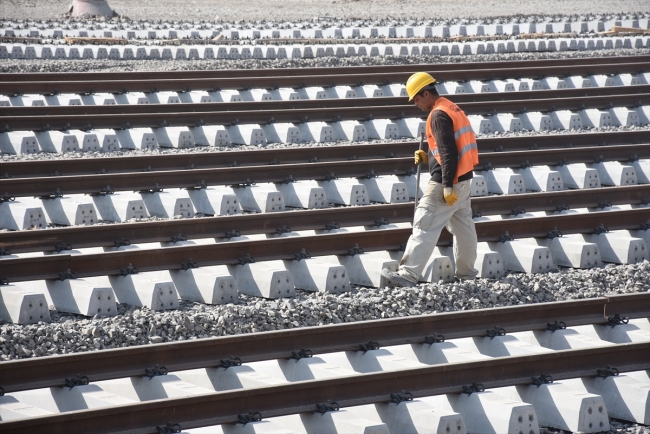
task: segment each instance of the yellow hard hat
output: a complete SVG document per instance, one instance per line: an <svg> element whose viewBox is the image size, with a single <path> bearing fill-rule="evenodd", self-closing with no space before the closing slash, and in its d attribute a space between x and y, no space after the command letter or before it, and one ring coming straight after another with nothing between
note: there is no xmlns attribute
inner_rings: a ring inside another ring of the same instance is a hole
<svg viewBox="0 0 650 434"><path fill-rule="evenodd" d="M406 83L406 90L409 97L410 102L421 90L429 85L433 84L437 81L431 75L425 72L417 72L410 76Z"/></svg>

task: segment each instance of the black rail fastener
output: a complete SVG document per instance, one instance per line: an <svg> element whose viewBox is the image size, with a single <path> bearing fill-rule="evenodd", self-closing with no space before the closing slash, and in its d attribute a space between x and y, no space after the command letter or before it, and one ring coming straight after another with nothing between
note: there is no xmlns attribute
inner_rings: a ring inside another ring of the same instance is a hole
<svg viewBox="0 0 650 434"><path fill-rule="evenodd" d="M188 166L186 166L186 169L189 170L194 170L199 168L193 163L192 163Z"/></svg>
<svg viewBox="0 0 650 434"><path fill-rule="evenodd" d="M516 216L524 214L526 214L526 210L522 207L518 207L511 210L511 214L512 216Z"/></svg>
<svg viewBox="0 0 650 434"><path fill-rule="evenodd" d="M529 164L529 160L525 160L525 162L524 163L520 163L520 168L523 169L531 167L530 162Z"/></svg>
<svg viewBox="0 0 650 434"><path fill-rule="evenodd" d="M433 335L429 335L424 337L424 343L431 345L435 343L440 343L445 342L445 338L443 334L434 333Z"/></svg>
<svg viewBox="0 0 650 434"><path fill-rule="evenodd" d="M406 249L406 243L401 243L399 246L398 251L405 251Z"/></svg>
<svg viewBox="0 0 650 434"><path fill-rule="evenodd" d="M5 391L3 387L0 387L0 397L5 395Z"/></svg>
<svg viewBox="0 0 650 434"><path fill-rule="evenodd" d="M327 181L331 181L339 178L332 172L329 173L331 174L325 175L325 180Z"/></svg>
<svg viewBox="0 0 650 434"><path fill-rule="evenodd" d="M114 190L109 186L111 185L108 185L104 188L103 188L96 192L91 193L91 196L104 196L114 194Z"/></svg>
<svg viewBox="0 0 650 434"><path fill-rule="evenodd" d="M233 188L242 188L249 187L257 184L255 183L257 182L250 180L250 178L247 178L244 182L230 185Z"/></svg>
<svg viewBox="0 0 650 434"><path fill-rule="evenodd" d="M538 150L540 149L538 145L536 143L534 144L528 149L533 150Z"/></svg>
<svg viewBox="0 0 650 434"><path fill-rule="evenodd" d="M606 378L612 376L618 376L620 371L616 368L609 365L607 365L606 368L597 370L597 377Z"/></svg>
<svg viewBox="0 0 650 434"><path fill-rule="evenodd" d="M397 158L397 156L392 152L391 152L385 156L387 157L385 158Z"/></svg>
<svg viewBox="0 0 650 434"><path fill-rule="evenodd" d="M54 246L54 250L56 253L60 253L65 250L72 250L72 245L69 243L59 243L61 244L57 244Z"/></svg>
<svg viewBox="0 0 650 434"><path fill-rule="evenodd" d="M547 323L547 330L553 332L557 331L558 330L565 330L566 328L566 323L563 321L554 320L556 321L553 323Z"/></svg>
<svg viewBox="0 0 650 434"><path fill-rule="evenodd" d="M64 281L70 279L76 279L78 278L78 274L69 269L65 272L59 272L58 275L59 276L57 280L62 281Z"/></svg>
<svg viewBox="0 0 650 434"><path fill-rule="evenodd" d="M350 161L356 161L360 159L355 155L353 155L346 158Z"/></svg>
<svg viewBox="0 0 650 434"><path fill-rule="evenodd" d="M89 383L89 378L86 376L77 375L76 377L66 378L65 379L66 385L69 389L73 389L74 387L84 385L88 385Z"/></svg>
<svg viewBox="0 0 650 434"><path fill-rule="evenodd" d="M470 395L473 393L479 392L483 392L485 391L485 387L483 384L475 382L468 386L466 385L462 386L462 393L464 393Z"/></svg>
<svg viewBox="0 0 650 434"><path fill-rule="evenodd" d="M637 154L633 154L629 157L628 162L633 163L637 161L639 161L639 156L638 158Z"/></svg>
<svg viewBox="0 0 650 434"><path fill-rule="evenodd" d="M177 234L179 235L172 235L171 238L171 242L174 244L178 242L187 241L187 236L186 236L182 234Z"/></svg>
<svg viewBox="0 0 650 434"><path fill-rule="evenodd" d="M83 124L80 128L79 126L79 130L86 132L88 132L94 129L92 125L89 123L84 125Z"/></svg>
<svg viewBox="0 0 650 434"><path fill-rule="evenodd" d="M304 359L305 358L309 358L313 357L313 352L309 349L304 349L304 348L297 351L292 351L292 354L291 359L296 360Z"/></svg>
<svg viewBox="0 0 650 434"><path fill-rule="evenodd" d="M601 155L597 156L599 157L594 158L594 164L596 164L601 163L605 161L604 157Z"/></svg>
<svg viewBox="0 0 650 434"><path fill-rule="evenodd" d="M622 317L617 313L612 317L607 317L608 321L606 325L610 326L613 328L617 326L618 325L624 325L629 323L629 318L627 317Z"/></svg>
<svg viewBox="0 0 650 434"><path fill-rule="evenodd" d="M503 336L507 335L505 329L501 327L496 326L492 329L487 329L486 332L486 336L491 338L492 339L495 337L499 336Z"/></svg>
<svg viewBox="0 0 650 434"><path fill-rule="evenodd" d="M5 172L4 174L0 175L0 179L10 179L14 177ZM6 191L5 194L7 194Z"/></svg>
<svg viewBox="0 0 650 434"><path fill-rule="evenodd" d="M234 161L233 162L228 164L228 167L239 167L240 165L236 160Z"/></svg>
<svg viewBox="0 0 650 434"><path fill-rule="evenodd" d="M304 249L303 247L300 252L294 254L294 260L299 261L303 259L308 259L312 257L311 253L306 251L305 247Z"/></svg>
<svg viewBox="0 0 650 434"><path fill-rule="evenodd" d="M647 220L646 222L640 225L640 229L644 231L646 231L650 229L650 220ZM647 202L644 203L646 204L650 203L650 198L647 198Z"/></svg>
<svg viewBox="0 0 650 434"><path fill-rule="evenodd" d="M538 377L531 377L532 384L536 385L538 389L541 385L545 384L549 384L553 383L554 380L552 376L548 374L542 374Z"/></svg>
<svg viewBox="0 0 650 434"><path fill-rule="evenodd" d="M197 190L207 189L208 187L207 182L206 184L205 180L201 180L201 181L197 183L193 186L187 188L187 190ZM198 168L195 165L194 169ZM187 168L190 169L190 167Z"/></svg>
<svg viewBox="0 0 650 434"><path fill-rule="evenodd" d="M58 198L63 197L64 193L58 188L57 189L53 191L48 194L41 196L39 196L39 199L54 199Z"/></svg>
<svg viewBox="0 0 650 434"><path fill-rule="evenodd" d="M494 169L494 167L490 161L482 166L482 171L493 171Z"/></svg>
<svg viewBox="0 0 650 434"><path fill-rule="evenodd" d="M505 243L506 241L510 241L514 240L514 237L510 235L508 231L506 231L504 235L499 236L498 240L500 241L498 242Z"/></svg>
<svg viewBox="0 0 650 434"><path fill-rule="evenodd" d="M133 128L129 121L121 125L118 129L123 130L127 130Z"/></svg>
<svg viewBox="0 0 650 434"><path fill-rule="evenodd" d="M612 206L612 203L609 201L601 201L603 202L599 202L597 206L598 209L603 209L608 208Z"/></svg>
<svg viewBox="0 0 650 434"><path fill-rule="evenodd" d="M308 160L308 162L313 163L317 163L322 161L316 156L317 157L314 157Z"/></svg>
<svg viewBox="0 0 650 434"><path fill-rule="evenodd" d="M163 120L159 122L157 128L164 128L171 125L169 123L167 120Z"/></svg>
<svg viewBox="0 0 650 434"><path fill-rule="evenodd" d="M48 176L55 177L59 177L64 175L58 171L56 171L52 173Z"/></svg>
<svg viewBox="0 0 650 434"><path fill-rule="evenodd" d="M269 162L269 165L279 165L282 163L279 160L275 159L273 159L273 160Z"/></svg>
<svg viewBox="0 0 650 434"><path fill-rule="evenodd" d="M563 158L563 159L558 161L556 165L559 167L561 167L569 164L569 162L565 159L567 158Z"/></svg>
<svg viewBox="0 0 650 434"><path fill-rule="evenodd" d="M325 229L329 231L336 229L340 229L340 224L336 223L337 222L333 222L331 223L325 224Z"/></svg>
<svg viewBox="0 0 650 434"><path fill-rule="evenodd" d="M141 190L138 192L142 193L146 193L153 194L159 192L163 192L163 188L160 187L158 183L156 183L154 187L147 189Z"/></svg>
<svg viewBox="0 0 650 434"><path fill-rule="evenodd" d="M246 254L246 256L242 258L239 258L238 261L240 265L243 265L256 262L255 258L249 254Z"/></svg>
<svg viewBox="0 0 650 434"><path fill-rule="evenodd" d="M275 123L276 122L274 117L272 117L268 119L266 123L267 125L271 125Z"/></svg>
<svg viewBox="0 0 650 434"><path fill-rule="evenodd" d="M592 233L597 235L600 234L609 232L609 229L605 226L602 224L596 228L594 228Z"/></svg>
<svg viewBox="0 0 650 434"><path fill-rule="evenodd" d="M40 131L43 132L47 132L52 130L52 127L48 124L46 124L40 128Z"/></svg>
<svg viewBox="0 0 650 434"><path fill-rule="evenodd" d="M114 240L114 247L118 248L124 246L130 246L131 244L130 240L126 239L127 238L123 238L120 240Z"/></svg>
<svg viewBox="0 0 650 434"><path fill-rule="evenodd" d="M412 393L408 391L402 390L401 392L397 393L390 394L390 402L394 403L398 405L403 402L413 401L414 398Z"/></svg>
<svg viewBox="0 0 650 434"><path fill-rule="evenodd" d="M96 170L96 174L108 174L111 172L109 171L104 168L101 169L97 171Z"/></svg>
<svg viewBox="0 0 650 434"><path fill-rule="evenodd" d="M58 130L62 132L66 132L72 129L73 129L73 127L70 123L66 123L65 125L58 129Z"/></svg>
<svg viewBox="0 0 650 434"><path fill-rule="evenodd" d="M412 167L405 171L405 176L412 176L417 174L416 169L415 169Z"/></svg>
<svg viewBox="0 0 650 434"><path fill-rule="evenodd" d="M357 245L359 244L355 244L353 248L349 248L348 251L348 256L354 256L358 254L363 254L364 252L363 248L361 248Z"/></svg>
<svg viewBox="0 0 650 434"><path fill-rule="evenodd" d="M505 152L505 150L501 144L499 147L494 149L494 152Z"/></svg>
<svg viewBox="0 0 650 434"><path fill-rule="evenodd" d="M557 205L555 209L555 212L560 213L563 211L566 211L570 209L569 207L564 204L560 204L562 205Z"/></svg>
<svg viewBox="0 0 650 434"><path fill-rule="evenodd" d="M0 276L0 285L5 285L3 286L9 285L9 280L1 275Z"/></svg>
<svg viewBox="0 0 650 434"><path fill-rule="evenodd" d="M159 434L167 434L180 433L182 430L181 426L177 423L166 422L168 423L164 426L156 426L156 429Z"/></svg>
<svg viewBox="0 0 650 434"><path fill-rule="evenodd" d="M369 341L366 343L359 344L359 351L363 351L364 353L370 350L377 350L380 348L380 344L378 342L374 341Z"/></svg>
<svg viewBox="0 0 650 434"><path fill-rule="evenodd" d="M262 420L262 416L260 412L256 412L251 411L250 410L248 414L239 414L238 416L239 422L236 423L240 423L245 426L247 424L253 422L257 422Z"/></svg>
<svg viewBox="0 0 650 434"><path fill-rule="evenodd" d="M297 182L298 180L291 175L290 175L286 177L285 176L282 182L284 184L288 184Z"/></svg>
<svg viewBox="0 0 650 434"><path fill-rule="evenodd" d="M164 376L168 374L168 370L165 366L161 366L157 364L152 368L145 368L145 376L149 378L150 380L155 377L160 376Z"/></svg>
<svg viewBox="0 0 650 434"><path fill-rule="evenodd" d="M474 211L472 212L472 216L473 220L475 218L479 218L483 216L482 212L478 211Z"/></svg>
<svg viewBox="0 0 650 434"><path fill-rule="evenodd" d="M7 256L12 254L11 250L0 247L0 256Z"/></svg>
<svg viewBox="0 0 650 434"><path fill-rule="evenodd" d="M326 403L320 404L316 404L316 412L323 414L330 412L338 411L340 408L339 404L335 401L328 400Z"/></svg>
<svg viewBox="0 0 650 434"><path fill-rule="evenodd" d="M226 369L231 368L229 367L241 366L242 362L241 358L232 356L231 355L229 359L222 359L221 358L219 367Z"/></svg>
<svg viewBox="0 0 650 434"><path fill-rule="evenodd" d="M379 227L384 225L388 225L390 224L388 219L382 218L379 219L374 221L374 227Z"/></svg>
<svg viewBox="0 0 650 434"><path fill-rule="evenodd" d="M130 262L126 268L121 268L120 271L121 276L125 276L137 274L139 273L139 270L137 268L133 267L131 263Z"/></svg>
<svg viewBox="0 0 650 434"><path fill-rule="evenodd" d="M152 166L148 166L144 168L143 167L142 172L152 172L156 170L151 167Z"/></svg>
<svg viewBox="0 0 650 434"><path fill-rule="evenodd" d="M185 263L181 263L181 266L182 270L187 271L187 270L199 268L199 264L191 258L189 258L189 261Z"/></svg>
<svg viewBox="0 0 650 434"><path fill-rule="evenodd" d="M365 175L362 176L357 178L358 179L370 179L378 177L380 175L377 175L374 171L374 170L369 171L371 172L366 172Z"/></svg>
<svg viewBox="0 0 650 434"><path fill-rule="evenodd" d="M240 231L235 230L231 230L224 233L225 236L223 237L226 239L230 239L234 237L240 237L241 235Z"/></svg>
<svg viewBox="0 0 650 434"><path fill-rule="evenodd" d="M276 233L277 235L281 235L285 233L291 233L292 231L290 227L285 225L281 225L283 226L276 228Z"/></svg>
<svg viewBox="0 0 650 434"><path fill-rule="evenodd" d="M12 129L9 127L10 126L5 124L3 127L0 127L0 133L12 132Z"/></svg>
<svg viewBox="0 0 650 434"><path fill-rule="evenodd" d="M239 124L240 123L239 119L234 119L234 120L230 122L231 127L232 126L235 126Z"/></svg>
<svg viewBox="0 0 650 434"><path fill-rule="evenodd" d="M195 127L201 127L207 124L205 122L203 119L200 119L194 122L194 124Z"/></svg>
<svg viewBox="0 0 650 434"><path fill-rule="evenodd" d="M548 231L547 234L546 238L551 239L558 238L563 236L562 232L557 230L557 227L553 227L555 228L551 231Z"/></svg>

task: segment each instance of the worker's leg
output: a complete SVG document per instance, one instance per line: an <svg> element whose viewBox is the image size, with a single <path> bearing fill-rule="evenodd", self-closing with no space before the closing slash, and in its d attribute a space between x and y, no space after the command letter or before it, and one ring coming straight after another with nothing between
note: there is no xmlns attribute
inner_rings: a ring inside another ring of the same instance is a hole
<svg viewBox="0 0 650 434"><path fill-rule="evenodd" d="M455 185L454 189L459 199L454 205L454 212L449 221L448 229L454 236L454 251L456 266L456 277L463 279L472 279L476 278L478 271L474 267L477 256L477 236L474 222L472 218L471 199L470 201L471 180L466 180Z"/></svg>
<svg viewBox="0 0 650 434"><path fill-rule="evenodd" d="M419 203L414 216L413 231L406 246L405 251L399 266L399 273L415 283L419 279L426 264L430 258L439 238L441 231L449 221L455 207L448 206L444 200L442 184L435 182L428 182L422 199Z"/></svg>

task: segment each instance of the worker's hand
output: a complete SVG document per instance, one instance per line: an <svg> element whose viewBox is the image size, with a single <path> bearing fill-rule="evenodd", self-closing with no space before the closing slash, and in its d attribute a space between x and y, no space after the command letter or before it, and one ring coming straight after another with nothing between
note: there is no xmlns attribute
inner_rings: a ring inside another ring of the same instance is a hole
<svg viewBox="0 0 650 434"><path fill-rule="evenodd" d="M414 152L415 162L416 165L422 162L426 164L427 162L428 164L428 156L426 152L422 150L418 150Z"/></svg>
<svg viewBox="0 0 650 434"><path fill-rule="evenodd" d="M452 187L445 187L443 191L444 198L446 203L450 206L454 206L453 205L457 200L458 202L458 198L454 191Z"/></svg>

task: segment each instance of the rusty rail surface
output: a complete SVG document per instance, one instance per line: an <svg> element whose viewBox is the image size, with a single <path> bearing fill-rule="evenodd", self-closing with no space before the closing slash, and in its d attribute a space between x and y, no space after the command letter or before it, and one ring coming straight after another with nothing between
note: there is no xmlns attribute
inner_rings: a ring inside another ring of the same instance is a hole
<svg viewBox="0 0 650 434"><path fill-rule="evenodd" d="M418 146L416 140L390 143L352 144L342 146L304 147L277 149L266 149L219 152L202 152L155 155L136 155L96 158L77 158L25 161L3 161L1 172L13 177L27 177L48 176L57 172L64 175L93 174L100 172L118 173L143 170L148 167L158 171L173 170L182 170L193 165L199 168L229 167L236 164L244 166L267 165L273 162L302 164L316 158L321 161L329 161L346 160L350 158L369 159L382 159L390 156L395 157L411 156ZM648 143L648 131L623 131L621 132L608 132L509 137L479 138L479 152L482 154L494 151L504 151L571 148L616 145L641 144Z"/></svg>
<svg viewBox="0 0 650 434"><path fill-rule="evenodd" d="M180 113L150 113L89 115L10 116L1 117L0 121L5 130L30 130L37 131L77 129L86 130L90 128L120 129L137 127L144 128L158 128L168 126L188 126L253 124L323 122L334 122L348 120L356 120L418 118L427 116L414 105L404 105L359 107L240 111L207 111ZM640 106L650 99L650 94L620 94L616 95L567 98L513 100L504 101L469 102L462 105L462 109L469 115L486 115L524 111L531 112L550 112L559 110L606 109L613 107L635 107Z"/></svg>
<svg viewBox="0 0 650 434"><path fill-rule="evenodd" d="M73 377L79 374L88 376L91 382L142 374L146 368L159 364L171 371L194 369L219 366L220 360L233 356L240 357L244 363L290 357L293 351L306 348L317 354L358 349L361 342L376 341L382 346L422 343L426 335L442 334L447 340L481 335L497 324L509 333L528 330L542 330L556 320L564 321L569 327L586 324L599 324L608 322L605 313L613 306L616 313L630 317L631 310L620 310L621 304L628 302L624 307L650 315L650 294L634 294L619 296L602 297L580 300L544 303L412 316L408 317L376 320L219 337L213 337L198 340L132 347L8 361L0 363L0 385L8 392L38 388L64 386L66 377Z"/></svg>
<svg viewBox="0 0 650 434"><path fill-rule="evenodd" d="M74 226L42 230L6 231L0 232L0 247L13 253L36 252L52 252L62 245L68 245L72 248L103 247L112 247L127 240L131 243L160 242L169 242L172 235L181 234L189 239L204 238L225 238L228 232L236 230L242 235L261 234L276 234L279 227L288 226L294 231L319 230L334 222L344 227L353 226L374 226L379 221L392 223L411 222L413 218L412 202L397 204L387 204L307 210L298 210L290 212L243 214L200 218L113 224L94 226ZM609 205L640 204L650 200L650 185L631 186L508 195L500 195L472 198L472 210L483 215L510 215L516 213L539 211L553 211L566 208L601 208Z"/></svg>
<svg viewBox="0 0 650 434"><path fill-rule="evenodd" d="M277 160L265 165L238 165L234 167L218 167L208 168L195 166L178 170L154 171L136 171L125 173L102 173L63 176L59 171L66 163L62 162L55 177L46 172L37 177L9 178L0 179L0 190L12 196L47 196L57 189L66 194L81 193L98 193L108 186L115 191L143 191L157 186L161 188L194 188L200 185L238 185L249 181L262 182L285 183L295 180L326 180L334 176L342 178L361 178L379 175L403 175L411 173L414 167L412 157L398 157L393 154L379 158L359 160L349 154L344 160L310 162L306 159L299 163L283 164ZM593 163L597 161L627 161L640 158L650 158L650 145L638 144L556 149L551 153L546 150L537 150L498 152L479 152L480 164L474 169L478 171L499 167L520 167L540 165L559 165L571 163ZM312 152L312 158L327 155L330 147L319 147L300 152ZM84 160L78 160L76 167L82 165ZM247 151L253 155L259 151ZM196 159L197 164L201 164L200 159ZM414 147L405 154L413 152ZM243 162L248 159L243 155ZM371 147L375 145L361 145Z"/></svg>
<svg viewBox="0 0 650 434"><path fill-rule="evenodd" d="M240 422L238 415L257 411L268 417L316 411L317 405L333 400L343 407L390 401L391 394L407 390L417 397L463 392L463 386L479 381L487 388L531 384L531 379L545 373L557 380L596 376L597 370L609 365L614 366L621 372L644 370L650 368L650 343L643 342L576 350L565 350L526 356L512 356L462 363L450 363L406 370L364 374L325 380L312 380L255 389L235 390L182 398L165 399L98 409L77 411L0 423L0 428L4 434L22 434L26 432L45 432L52 434L96 433L153 434L157 432L156 426L163 426L168 422L181 424L185 428Z"/></svg>
<svg viewBox="0 0 650 434"><path fill-rule="evenodd" d="M392 83L405 83L412 73L406 72L351 73L335 74L324 71L323 75L288 76L284 71L275 76L271 76L266 72L253 77L232 76L221 78L157 78L154 83L149 79L61 81L24 81L0 82L0 94L13 95L24 93L42 94L73 93L89 94L97 92L117 93L130 92L174 91L237 89L242 90L254 88L307 87L357 86L364 85L384 85ZM505 68L501 69L485 68L473 68L441 71L431 70L437 80L444 81L494 80L521 77L535 77L585 75L624 73L638 73L648 71L649 61L608 64L558 65L551 69L547 66L536 66L524 68Z"/></svg>
<svg viewBox="0 0 650 434"><path fill-rule="evenodd" d="M493 70L504 69L509 70L521 68L540 67L546 68L559 66L564 67L579 66L573 74L580 74L584 67L593 64L611 64L646 63L650 62L650 56L646 55L636 56L610 56L594 58L577 58L571 59L571 65L566 65L566 59L517 60L470 63L455 62L449 63L391 65L299 68L264 69L264 75L277 76L303 76L333 74L369 74L379 72L387 73L428 71L432 72L483 69L489 69ZM117 77L122 79L143 80L175 79L180 78L226 78L234 76L241 77L258 77L262 75L259 69L223 69L219 70L159 71L99 72L90 72L76 73L72 72L58 73L0 73L0 81L5 82L30 81L56 81L113 80Z"/></svg>
<svg viewBox="0 0 650 434"><path fill-rule="evenodd" d="M271 110L360 107L368 106L401 105L408 107L412 106L405 97L397 96L371 97L283 100L194 103L168 104L143 104L48 106L16 106L0 107L0 117L15 116L88 115L125 114L198 112L260 110ZM650 93L650 85L646 84L638 85L599 87L505 92L490 92L443 95L452 99L456 104L464 104L470 102L505 101L518 100L584 97L629 94L645 94Z"/></svg>
<svg viewBox="0 0 650 434"><path fill-rule="evenodd" d="M401 250L412 232L412 228L398 228L293 237L283 237L260 240L234 241L215 245L189 245L149 249L134 249L93 254L75 255L58 254L40 257L10 258L3 260L2 277L10 282L60 278L68 269L81 277L122 274L122 270L132 266L142 271L171 270L182 269L188 261L202 266L239 264L242 257L253 256L257 261L280 260L294 260L297 253L304 249L314 256L339 255L349 255L355 244L367 251ZM611 230L626 229L640 229L650 217L650 208L571 214L476 222L477 240L496 242L507 233L514 238L545 237L554 230L564 233L590 233L602 225ZM451 235L444 230L437 244L444 245L449 243ZM172 237L170 233L168 242L172 242Z"/></svg>

